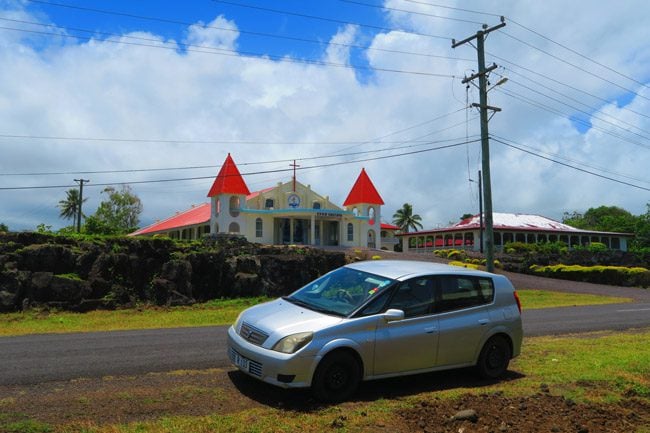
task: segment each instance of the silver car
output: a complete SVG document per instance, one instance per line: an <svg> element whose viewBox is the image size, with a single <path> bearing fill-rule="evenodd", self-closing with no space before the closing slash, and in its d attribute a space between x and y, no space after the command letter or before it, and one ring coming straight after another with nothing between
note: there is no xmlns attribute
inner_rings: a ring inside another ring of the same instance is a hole
<svg viewBox="0 0 650 433"><path fill-rule="evenodd" d="M507 370L511 358L519 355L523 336L520 304L515 289L505 276L428 262L376 260L351 264L337 269L315 280L290 295L243 311L228 332L228 353L233 364L243 372L271 384L286 388L311 387L316 398L323 401L340 401L348 398L355 392L360 381L470 366L474 366L483 378L497 378Z"/></svg>

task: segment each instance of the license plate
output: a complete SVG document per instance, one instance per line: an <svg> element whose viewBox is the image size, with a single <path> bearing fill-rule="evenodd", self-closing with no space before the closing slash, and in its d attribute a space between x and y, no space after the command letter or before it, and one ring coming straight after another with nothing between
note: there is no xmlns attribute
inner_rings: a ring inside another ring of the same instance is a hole
<svg viewBox="0 0 650 433"><path fill-rule="evenodd" d="M240 368L246 371L248 371L249 367L249 360L238 353L234 351L232 353L233 359L233 363Z"/></svg>

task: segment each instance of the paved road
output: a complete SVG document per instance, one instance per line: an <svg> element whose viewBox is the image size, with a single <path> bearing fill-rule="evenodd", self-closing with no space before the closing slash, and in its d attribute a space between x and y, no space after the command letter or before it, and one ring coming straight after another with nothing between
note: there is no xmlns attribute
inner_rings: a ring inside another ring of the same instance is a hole
<svg viewBox="0 0 650 433"><path fill-rule="evenodd" d="M23 384L35 384L50 381L89 377L129 375L184 369L199 369L228 366L228 362L225 349L226 327L209 327L87 333L25 336L0 338L0 385ZM561 308L524 311L524 329L526 336L546 335L601 330L621 330L633 328L650 327L650 303L613 304L602 306Z"/></svg>

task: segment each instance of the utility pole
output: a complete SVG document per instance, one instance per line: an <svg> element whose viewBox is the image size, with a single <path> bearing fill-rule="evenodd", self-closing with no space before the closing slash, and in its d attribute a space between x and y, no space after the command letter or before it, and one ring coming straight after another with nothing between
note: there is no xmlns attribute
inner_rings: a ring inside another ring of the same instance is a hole
<svg viewBox="0 0 650 433"><path fill-rule="evenodd" d="M473 103L472 106L480 108L481 137L483 184L483 192L485 208L486 263L487 272L494 272L494 244L493 221L492 199L489 154L488 109L496 112L501 111L500 108L487 106L487 74L498 67L495 63L486 69L485 64L484 42L486 35L493 31L501 28L506 25L504 17L501 17L501 23L490 28L486 25L474 35L458 42L452 38L452 49L476 39L477 43L478 67L478 72L464 79L461 83L465 84L477 78L479 79L480 104Z"/></svg>
<svg viewBox="0 0 650 433"><path fill-rule="evenodd" d="M74 181L79 183L79 201L77 215L77 232L80 233L81 225L82 208L83 200L83 188L84 182L88 182L91 180L81 179L74 179Z"/></svg>
<svg viewBox="0 0 650 433"><path fill-rule="evenodd" d="M484 252L484 237L483 214L483 205L482 182L482 174L480 169L478 172L479 196L479 219L480 225L479 229L480 231L480 253L483 254Z"/></svg>

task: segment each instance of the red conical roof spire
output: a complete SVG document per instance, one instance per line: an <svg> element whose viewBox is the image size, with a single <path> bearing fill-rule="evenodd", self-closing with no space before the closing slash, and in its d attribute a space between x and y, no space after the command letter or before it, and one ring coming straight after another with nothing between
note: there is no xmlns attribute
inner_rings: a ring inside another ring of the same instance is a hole
<svg viewBox="0 0 650 433"><path fill-rule="evenodd" d="M384 202L364 169L362 170L346 199L342 206L365 203L366 204L384 205Z"/></svg>
<svg viewBox="0 0 650 433"><path fill-rule="evenodd" d="M229 152L228 155L221 168L207 196L210 197L220 194L230 194L249 195L250 192Z"/></svg>

